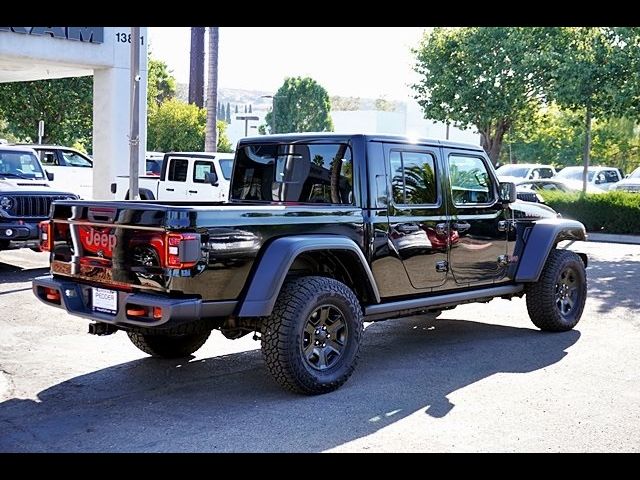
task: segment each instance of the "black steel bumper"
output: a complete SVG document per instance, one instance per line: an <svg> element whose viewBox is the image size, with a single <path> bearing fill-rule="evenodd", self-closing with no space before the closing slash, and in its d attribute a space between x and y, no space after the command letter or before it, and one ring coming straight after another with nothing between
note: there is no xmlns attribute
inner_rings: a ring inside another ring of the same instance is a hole
<svg viewBox="0 0 640 480"><path fill-rule="evenodd" d="M13 246L28 247L34 247L39 245L39 231L38 226L39 222L32 223L13 221L7 221L3 219L0 223L0 240L9 240Z"/></svg>
<svg viewBox="0 0 640 480"><path fill-rule="evenodd" d="M92 307L92 286L62 279L49 275L35 278L32 283L34 295L46 304L64 309L71 314L83 317L92 320L117 325L126 325L165 328L206 318L214 318L227 317L233 313L237 305L237 301L204 302L199 298L171 298L167 296L131 292L117 291L117 313L111 314L95 311ZM133 317L127 313L128 306L147 307L149 311L149 316L141 317ZM59 300L53 300L47 299L47 289L53 289L59 293ZM154 307L160 307L162 311L161 318L154 318L152 312Z"/></svg>

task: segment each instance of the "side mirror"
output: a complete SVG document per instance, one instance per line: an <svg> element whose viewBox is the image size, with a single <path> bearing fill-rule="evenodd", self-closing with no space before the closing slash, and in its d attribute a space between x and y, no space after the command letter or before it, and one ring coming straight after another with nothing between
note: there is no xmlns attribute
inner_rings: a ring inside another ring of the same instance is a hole
<svg viewBox="0 0 640 480"><path fill-rule="evenodd" d="M516 191L516 185L512 182L501 182L499 185L499 191L500 201L504 204L508 204L513 203L517 200Z"/></svg>
<svg viewBox="0 0 640 480"><path fill-rule="evenodd" d="M47 178L49 181L53 181L54 179L54 173L45 170Z"/></svg>
<svg viewBox="0 0 640 480"><path fill-rule="evenodd" d="M206 172L204 178L205 183L209 183L212 186L217 187L219 184L217 174L214 172Z"/></svg>

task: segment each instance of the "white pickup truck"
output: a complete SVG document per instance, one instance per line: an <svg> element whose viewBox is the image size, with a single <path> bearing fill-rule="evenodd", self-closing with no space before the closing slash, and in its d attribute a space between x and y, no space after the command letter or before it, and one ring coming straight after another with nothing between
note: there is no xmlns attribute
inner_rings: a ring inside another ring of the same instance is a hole
<svg viewBox="0 0 640 480"><path fill-rule="evenodd" d="M171 152L164 155L160 176L139 176L139 184L140 198L144 200L178 200L201 201L227 201L233 164L234 154L226 153L182 152ZM115 182L111 184L111 191L117 200L124 200L129 199L129 176L118 176Z"/></svg>

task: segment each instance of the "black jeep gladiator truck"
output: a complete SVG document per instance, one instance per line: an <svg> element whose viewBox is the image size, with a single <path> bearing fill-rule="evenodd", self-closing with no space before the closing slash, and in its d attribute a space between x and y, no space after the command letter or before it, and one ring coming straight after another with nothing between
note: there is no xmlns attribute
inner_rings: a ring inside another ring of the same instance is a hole
<svg viewBox="0 0 640 480"><path fill-rule="evenodd" d="M586 297L586 256L557 247L562 240L586 240L584 225L576 221L559 218L550 208L517 200L513 183L500 183L486 154L478 146L435 140L412 140L398 136L321 134L312 133L263 136L243 139L237 144L228 203L148 201L55 201L50 220L42 225L42 248L50 252L51 275L34 279L33 291L40 300L92 321L89 332L103 336L123 329L137 348L155 357L186 357L200 348L215 328L233 340L251 332L260 339L266 365L279 384L292 391L308 394L327 393L341 386L354 372L365 322L439 311L464 303L525 295L529 316L535 325L544 331L565 331L574 327L581 317Z"/></svg>

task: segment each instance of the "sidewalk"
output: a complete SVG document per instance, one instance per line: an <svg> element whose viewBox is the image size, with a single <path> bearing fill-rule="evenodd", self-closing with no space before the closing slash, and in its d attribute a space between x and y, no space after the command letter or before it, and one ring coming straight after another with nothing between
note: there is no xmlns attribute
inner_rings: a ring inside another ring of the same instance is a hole
<svg viewBox="0 0 640 480"><path fill-rule="evenodd" d="M617 243L628 244L640 244L640 235L614 234L608 234L587 232L588 237L588 241L597 242Z"/></svg>

